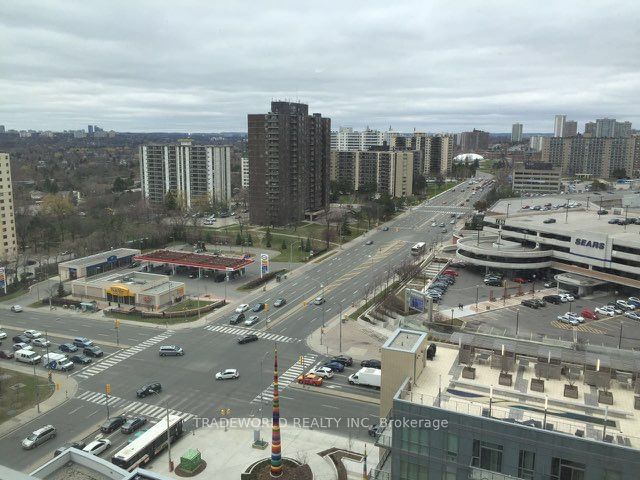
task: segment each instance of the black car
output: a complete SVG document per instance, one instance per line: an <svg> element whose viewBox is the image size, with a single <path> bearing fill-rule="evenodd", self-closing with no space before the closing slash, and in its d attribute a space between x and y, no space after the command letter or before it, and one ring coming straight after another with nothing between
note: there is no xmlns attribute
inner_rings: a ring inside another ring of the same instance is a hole
<svg viewBox="0 0 640 480"><path fill-rule="evenodd" d="M245 320L245 316L244 313L236 313L238 314L234 314L230 319L229 324L234 325L236 325L240 323Z"/></svg>
<svg viewBox="0 0 640 480"><path fill-rule="evenodd" d="M56 457L69 448L75 448L79 450L83 450L86 445L86 443L82 441L75 441L71 442L68 442L64 444L58 448L54 451L54 457Z"/></svg>
<svg viewBox="0 0 640 480"><path fill-rule="evenodd" d="M353 362L353 361L352 357L344 355L334 357L329 361L333 362L337 362L347 366L352 366Z"/></svg>
<svg viewBox="0 0 640 480"><path fill-rule="evenodd" d="M542 298L545 302L550 303L556 304L557 305L562 303L561 298L559 295L547 295Z"/></svg>
<svg viewBox="0 0 640 480"><path fill-rule="evenodd" d="M556 223L556 219L554 218L548 218L543 221L543 223L547 224Z"/></svg>
<svg viewBox="0 0 640 480"><path fill-rule="evenodd" d="M259 312L265 309L265 304L263 303L258 303L254 305L251 310L254 312Z"/></svg>
<svg viewBox="0 0 640 480"><path fill-rule="evenodd" d="M136 391L136 395L139 399L147 396L153 394L161 392L162 388L160 382L155 382L150 384L144 385Z"/></svg>
<svg viewBox="0 0 640 480"><path fill-rule="evenodd" d="M70 343L65 343L67 344L62 344L59 346L59 350L63 352L70 353L72 353L78 351L78 347Z"/></svg>
<svg viewBox="0 0 640 480"><path fill-rule="evenodd" d="M364 360L360 363L361 367L365 367L381 369L381 361L373 359L369 359L371 360Z"/></svg>
<svg viewBox="0 0 640 480"><path fill-rule="evenodd" d="M607 210L603 209L597 211L598 215L605 215L609 213Z"/></svg>
<svg viewBox="0 0 640 480"><path fill-rule="evenodd" d="M104 433L110 433L116 430L122 426L126 421L126 417L122 416L116 416L108 419L100 426L100 431Z"/></svg>
<svg viewBox="0 0 640 480"><path fill-rule="evenodd" d="M538 308L538 304L532 300L523 300L522 302L521 300L521 305L531 308L536 309Z"/></svg>
<svg viewBox="0 0 640 480"><path fill-rule="evenodd" d="M77 354L70 357L70 360L74 363L85 365L92 363L92 359L87 356L81 354Z"/></svg>
<svg viewBox="0 0 640 480"><path fill-rule="evenodd" d="M502 282L498 280L491 280L489 281L485 280L484 282L486 286L491 286L500 287L502 286Z"/></svg>
<svg viewBox="0 0 640 480"><path fill-rule="evenodd" d="M121 426L121 432L125 434L129 434L134 432L147 423L147 419L143 417L134 417L127 419L125 423Z"/></svg>
<svg viewBox="0 0 640 480"><path fill-rule="evenodd" d="M31 341L26 335L22 334L18 335L17 335L12 338L13 343L24 343L29 344Z"/></svg>
<svg viewBox="0 0 640 480"><path fill-rule="evenodd" d="M279 299L276 299L273 305L273 306L277 308L285 305L286 303L286 299L282 298L277 298Z"/></svg>
<svg viewBox="0 0 640 480"><path fill-rule="evenodd" d="M244 344L253 342L258 340L259 338L257 335L253 334L249 334L238 339L238 344Z"/></svg>
<svg viewBox="0 0 640 480"><path fill-rule="evenodd" d="M89 357L101 357L105 354L104 353L100 348L94 345L94 346L87 347L83 349L83 354Z"/></svg>

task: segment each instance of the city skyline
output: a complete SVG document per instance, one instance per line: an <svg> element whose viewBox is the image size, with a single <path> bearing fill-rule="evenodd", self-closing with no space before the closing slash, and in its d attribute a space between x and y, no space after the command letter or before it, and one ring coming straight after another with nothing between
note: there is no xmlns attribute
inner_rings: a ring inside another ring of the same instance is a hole
<svg viewBox="0 0 640 480"><path fill-rule="evenodd" d="M640 7L628 1L624 9L580 4L580 8L545 3L545 15L537 15L541 6L486 4L480 10L472 3L392 6L370 2L365 9L335 4L320 7L262 2L259 16L248 16L241 5L213 5L190 1L176 10L140 1L132 5L107 2L82 5L55 2L11 3L3 6L3 42L8 53L0 61L3 72L0 123L15 129L60 130L85 127L89 123L120 131L145 132L179 131L192 132L246 131L246 115L274 99L305 102L333 119L333 124L403 131L458 132L479 129L506 134L513 123L524 123L524 133L553 132L553 115L561 113L581 124L594 118L613 117L639 124L640 118L634 107L640 99L633 26ZM591 34L603 22L611 27L606 45Z"/></svg>

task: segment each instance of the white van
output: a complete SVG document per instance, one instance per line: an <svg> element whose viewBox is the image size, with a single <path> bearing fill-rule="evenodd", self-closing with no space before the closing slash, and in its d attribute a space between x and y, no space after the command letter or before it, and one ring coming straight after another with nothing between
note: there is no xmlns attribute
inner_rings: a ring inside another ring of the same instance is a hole
<svg viewBox="0 0 640 480"><path fill-rule="evenodd" d="M49 353L42 356L42 362L45 368L49 368L53 370L62 371L66 371L70 370L74 368L74 364L70 361L66 355L57 353Z"/></svg>
<svg viewBox="0 0 640 480"><path fill-rule="evenodd" d="M34 364L39 363L42 357L32 350L28 350L22 349L24 350L19 350L15 353L15 357L16 361L25 363L30 364Z"/></svg>

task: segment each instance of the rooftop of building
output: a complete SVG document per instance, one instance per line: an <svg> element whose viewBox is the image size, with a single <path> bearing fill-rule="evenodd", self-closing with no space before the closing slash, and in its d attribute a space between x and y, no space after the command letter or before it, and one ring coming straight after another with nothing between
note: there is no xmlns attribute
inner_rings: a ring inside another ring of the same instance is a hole
<svg viewBox="0 0 640 480"><path fill-rule="evenodd" d="M169 280L169 276L165 275L128 270L111 272L96 276L82 278L74 281L80 283L101 286L117 284L122 285L144 287L146 286L151 287L158 285L166 284Z"/></svg>
<svg viewBox="0 0 640 480"><path fill-rule="evenodd" d="M384 344L383 348L415 353L426 337L426 332L420 332L403 329L398 329L390 336Z"/></svg>
<svg viewBox="0 0 640 480"><path fill-rule="evenodd" d="M74 259L60 263L59 266L68 268L96 265L108 262L110 258L120 259L128 256L132 256L140 253L140 249L120 248L110 250L84 257Z"/></svg>
<svg viewBox="0 0 640 480"><path fill-rule="evenodd" d="M531 428L542 428L563 434L599 442L605 442L640 450L640 420L636 408L636 374L640 369L640 357L634 352L622 351L611 355L579 352L558 346L545 345L535 342L485 336L481 337L461 334L457 336L460 345L439 345L433 361L427 361L426 367L410 388L406 385L396 394L396 399L437 407L468 415L487 417ZM571 391L577 388L575 398L567 396L567 385ZM544 391L534 388L541 379Z"/></svg>
<svg viewBox="0 0 640 480"><path fill-rule="evenodd" d="M172 250L158 250L148 253L135 255L135 260L141 262L159 263L223 271L235 271L254 263L253 259L246 257L228 257L205 253L194 253Z"/></svg>

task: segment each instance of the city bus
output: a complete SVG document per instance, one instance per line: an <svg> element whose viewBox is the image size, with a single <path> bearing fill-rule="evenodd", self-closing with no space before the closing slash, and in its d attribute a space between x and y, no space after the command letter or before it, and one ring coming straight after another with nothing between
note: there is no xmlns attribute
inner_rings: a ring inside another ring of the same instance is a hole
<svg viewBox="0 0 640 480"><path fill-rule="evenodd" d="M425 253L426 247L426 243L424 242L419 242L414 245L411 249L411 254L415 256L421 255Z"/></svg>
<svg viewBox="0 0 640 480"><path fill-rule="evenodd" d="M130 471L137 467L147 463L167 447L167 417L165 416L147 431L123 448L112 457L112 463L124 469ZM183 434L183 422L182 418L176 415L168 415L171 440L172 443Z"/></svg>

